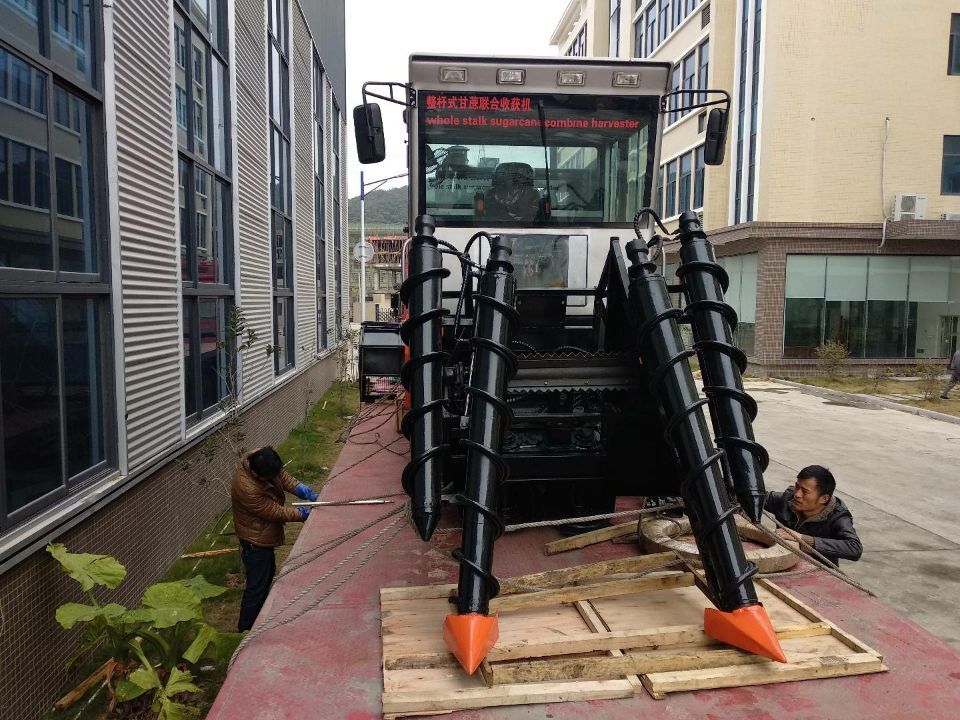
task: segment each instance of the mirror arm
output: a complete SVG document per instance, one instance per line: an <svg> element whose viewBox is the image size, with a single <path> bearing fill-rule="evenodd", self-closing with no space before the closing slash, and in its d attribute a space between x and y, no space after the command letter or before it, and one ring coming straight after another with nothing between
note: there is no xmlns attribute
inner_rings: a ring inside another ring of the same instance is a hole
<svg viewBox="0 0 960 720"><path fill-rule="evenodd" d="M363 104L365 108L369 104L368 97L379 99L391 103L400 105L407 108L412 108L416 106L416 94L412 87L405 83L391 82L371 81L363 83L362 88ZM389 96L367 89L371 86L376 87L384 87L389 89ZM405 99L395 97L394 92L394 88L403 88L405 91Z"/></svg>
<svg viewBox="0 0 960 720"><path fill-rule="evenodd" d="M668 98L676 96L681 98L685 95L708 94L715 94L722 95L724 98L696 103L688 105L684 105L674 109L673 112L681 112L690 111L701 108L719 105L725 105L725 110L729 111L731 103L731 99L729 93L724 90L712 89L695 89L693 90L681 90L669 92L661 96L660 110L661 114L669 113L668 104Z"/></svg>

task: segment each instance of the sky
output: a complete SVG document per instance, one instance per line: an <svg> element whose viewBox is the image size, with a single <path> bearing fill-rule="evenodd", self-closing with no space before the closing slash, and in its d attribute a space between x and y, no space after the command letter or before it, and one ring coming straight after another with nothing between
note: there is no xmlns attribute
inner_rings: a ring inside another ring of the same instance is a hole
<svg viewBox="0 0 960 720"><path fill-rule="evenodd" d="M385 128L387 156L383 163L361 166L356 158L351 109L362 102L361 89L365 81L408 81L408 56L415 53L545 56L557 56L558 49L549 45L549 40L569 0L484 0L477 2L462 0L346 0L346 76L349 107L345 110L348 124L349 197L358 196L360 191L360 171L364 170L367 189L372 181L406 172L405 148L406 128L401 118L402 106L380 102ZM406 179L402 178L383 184L384 189L406 184Z"/></svg>

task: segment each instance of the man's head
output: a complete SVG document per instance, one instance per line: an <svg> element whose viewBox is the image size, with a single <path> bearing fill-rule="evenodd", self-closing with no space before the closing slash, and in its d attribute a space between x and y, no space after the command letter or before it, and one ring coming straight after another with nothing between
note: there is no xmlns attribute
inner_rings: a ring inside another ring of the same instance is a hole
<svg viewBox="0 0 960 720"><path fill-rule="evenodd" d="M252 453L248 456L248 460L250 468L257 477L265 481L269 481L278 476L283 468L283 462L276 450L270 446L266 446Z"/></svg>
<svg viewBox="0 0 960 720"><path fill-rule="evenodd" d="M835 490L836 484L834 477L828 469L818 465L813 465L803 468L798 474L794 488L792 504L795 511L808 517L819 513L829 502Z"/></svg>

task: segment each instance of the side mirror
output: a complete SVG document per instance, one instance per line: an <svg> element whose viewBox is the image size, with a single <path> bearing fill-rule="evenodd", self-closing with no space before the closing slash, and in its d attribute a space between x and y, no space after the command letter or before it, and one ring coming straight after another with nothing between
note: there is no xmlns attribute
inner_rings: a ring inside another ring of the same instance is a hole
<svg viewBox="0 0 960 720"><path fill-rule="evenodd" d="M379 105L372 103L355 106L353 113L353 117L358 158L361 164L371 164L381 162L385 157L385 144L383 124Z"/></svg>
<svg viewBox="0 0 960 720"><path fill-rule="evenodd" d="M728 113L726 109L715 108L710 111L707 122L704 152L704 161L706 165L720 165L724 162Z"/></svg>

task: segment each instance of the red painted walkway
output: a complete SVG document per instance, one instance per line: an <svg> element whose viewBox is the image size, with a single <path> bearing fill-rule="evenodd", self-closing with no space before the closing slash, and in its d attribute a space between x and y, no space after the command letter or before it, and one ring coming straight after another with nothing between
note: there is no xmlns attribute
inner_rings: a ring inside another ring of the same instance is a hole
<svg viewBox="0 0 960 720"><path fill-rule="evenodd" d="M890 672L866 676L674 694L659 702L643 695L634 699L522 706L455 713L449 718L540 718L604 720L608 718L751 720L898 719L951 720L960 717L960 653L882 603L822 573L786 578L778 583L883 655ZM379 587L456 582L456 566L445 551L459 544L456 515L449 513L430 544L422 543L408 524L329 599L292 622L272 629L252 641L239 655L207 719L211 720L362 720L381 717L381 648L379 634ZM380 496L397 492L405 458L381 447L387 444L397 453L406 449L406 442L396 436L393 420L385 415L362 422L344 448L321 497L325 500ZM387 520L281 578L275 584L257 624L291 618L330 589L367 555L362 551L284 611L286 605L388 524ZM590 562L631 553L631 546L606 544L544 558L542 544L559 536L553 530L530 530L506 535L498 542L495 571L501 577ZM321 508L313 512L288 561L294 564L323 542L370 522L396 505Z"/></svg>

